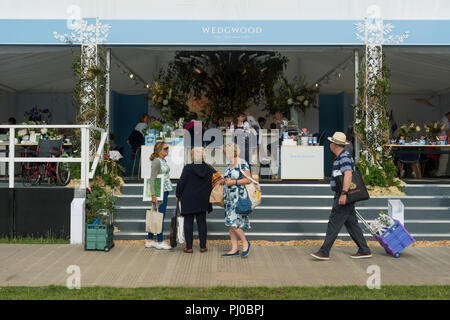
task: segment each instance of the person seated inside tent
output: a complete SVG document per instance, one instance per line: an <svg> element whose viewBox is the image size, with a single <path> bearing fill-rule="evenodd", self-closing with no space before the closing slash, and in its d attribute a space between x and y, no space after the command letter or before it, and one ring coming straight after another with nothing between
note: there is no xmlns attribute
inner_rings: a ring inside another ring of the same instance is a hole
<svg viewBox="0 0 450 320"><path fill-rule="evenodd" d="M8 120L7 125L16 125L17 123L16 119L14 117L10 117ZM5 134L10 131L8 130L10 129L0 129L0 134Z"/></svg>
<svg viewBox="0 0 450 320"><path fill-rule="evenodd" d="M400 175L400 179L401 178L407 177L407 171L408 167L410 167L412 172L411 173L412 177L415 178L421 179L422 177L420 165L420 156L419 152L415 153L399 153L397 156L397 163ZM408 148L408 151L417 151L417 148ZM405 163L407 167L405 169L404 167Z"/></svg>
<svg viewBox="0 0 450 320"><path fill-rule="evenodd" d="M131 147L131 160L135 160L136 158L136 153L139 148L145 143L145 139L143 130L148 127L150 120L150 118L148 114L142 114L140 117L140 122L139 122L131 133L129 137L127 142Z"/></svg>

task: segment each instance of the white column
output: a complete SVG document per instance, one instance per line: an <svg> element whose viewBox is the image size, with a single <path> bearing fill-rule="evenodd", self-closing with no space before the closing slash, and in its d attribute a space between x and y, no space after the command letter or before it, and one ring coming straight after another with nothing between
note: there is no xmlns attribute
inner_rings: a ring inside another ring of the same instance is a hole
<svg viewBox="0 0 450 320"><path fill-rule="evenodd" d="M110 81L111 61L111 49L109 48L106 53L106 96L105 100L106 114L106 127L105 129L108 134L107 137L108 144L109 142L109 132L112 132L111 128L110 109L110 97L111 93L110 86Z"/></svg>

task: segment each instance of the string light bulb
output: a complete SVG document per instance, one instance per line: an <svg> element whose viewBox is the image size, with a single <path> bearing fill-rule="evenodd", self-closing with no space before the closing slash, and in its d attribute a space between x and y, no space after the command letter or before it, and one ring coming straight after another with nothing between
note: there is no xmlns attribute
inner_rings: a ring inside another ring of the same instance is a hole
<svg viewBox="0 0 450 320"><path fill-rule="evenodd" d="M132 79L134 79L135 75L134 74L130 72L129 74L129 78Z"/></svg>

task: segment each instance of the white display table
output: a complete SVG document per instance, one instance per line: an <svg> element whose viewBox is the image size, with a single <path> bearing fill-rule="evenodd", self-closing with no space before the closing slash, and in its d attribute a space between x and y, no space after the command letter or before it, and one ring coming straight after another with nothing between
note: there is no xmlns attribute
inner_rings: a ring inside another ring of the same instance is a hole
<svg viewBox="0 0 450 320"><path fill-rule="evenodd" d="M324 146L300 146L281 146L281 179L324 179Z"/></svg>
<svg viewBox="0 0 450 320"><path fill-rule="evenodd" d="M176 146L169 145L169 155L165 158L170 168L170 179L179 179L181 175L184 166L185 160L184 149L184 145ZM154 145L143 145L141 148L141 178L149 178L151 171L151 164L150 157L154 149Z"/></svg>

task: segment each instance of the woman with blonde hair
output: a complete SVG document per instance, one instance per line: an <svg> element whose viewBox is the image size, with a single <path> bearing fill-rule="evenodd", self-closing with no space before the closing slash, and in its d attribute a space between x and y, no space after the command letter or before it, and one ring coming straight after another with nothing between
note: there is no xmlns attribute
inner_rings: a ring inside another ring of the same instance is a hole
<svg viewBox="0 0 450 320"><path fill-rule="evenodd" d="M232 142L224 145L223 149L227 162L229 163L224 175L225 180L224 193L225 223L229 230L232 247L230 251L222 255L222 257L235 257L239 256L238 241L238 237L242 242L242 258L246 258L248 256L250 249L250 243L246 238L244 231L251 228L248 215L237 212L237 207L239 199L247 198L248 196L245 185L252 182L241 173L244 172L246 176L250 176L250 169L248 163L244 160L238 157L240 151L238 145Z"/></svg>
<svg viewBox="0 0 450 320"><path fill-rule="evenodd" d="M152 203L156 204L158 203L157 198L155 195L155 180L159 174L164 174L164 182L163 191L164 189L163 202L159 206L158 211L162 213L165 216L167 205L169 192L173 189L170 179L170 169L165 159L168 155L169 151L169 146L165 142L161 141L156 143L153 153L150 158L151 162L150 188L152 196ZM147 248L153 248L162 249L166 250L171 249L171 246L163 242L163 230L161 233L156 235L157 239L157 243L153 240L155 235L149 232L145 246Z"/></svg>
<svg viewBox="0 0 450 320"><path fill-rule="evenodd" d="M207 236L206 213L212 212L212 206L209 200L212 189L212 177L215 170L209 165L204 162L204 149L201 147L196 147L192 149L192 163L188 164L184 167L180 178L177 184L176 193L177 200L181 202L181 214L184 218L184 231L186 243L185 253L192 253L193 235L193 223L195 218L197 222L200 244L200 252L207 252L206 244Z"/></svg>

